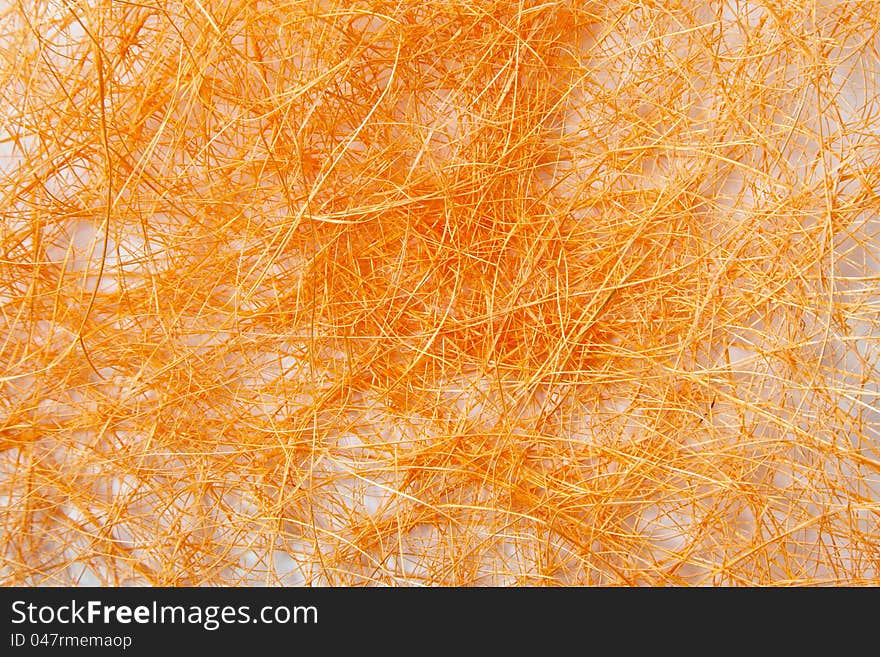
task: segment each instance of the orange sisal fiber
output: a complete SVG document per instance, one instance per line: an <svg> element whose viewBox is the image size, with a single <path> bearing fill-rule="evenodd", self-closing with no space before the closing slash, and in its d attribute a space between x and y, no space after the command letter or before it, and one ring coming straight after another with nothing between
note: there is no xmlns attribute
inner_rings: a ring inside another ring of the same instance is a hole
<svg viewBox="0 0 880 657"><path fill-rule="evenodd" d="M876 2L752 0L490 1L14 0L0 13L0 584L624 585L880 584L880 15Z"/></svg>

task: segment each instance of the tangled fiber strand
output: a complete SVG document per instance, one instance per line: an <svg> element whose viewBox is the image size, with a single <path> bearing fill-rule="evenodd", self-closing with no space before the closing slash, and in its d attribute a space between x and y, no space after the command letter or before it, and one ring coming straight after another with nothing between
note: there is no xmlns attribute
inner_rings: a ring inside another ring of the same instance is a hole
<svg viewBox="0 0 880 657"><path fill-rule="evenodd" d="M880 15L876 2L746 0L427 0L420 2L15 0L0 16L0 584L664 585L880 584Z"/></svg>

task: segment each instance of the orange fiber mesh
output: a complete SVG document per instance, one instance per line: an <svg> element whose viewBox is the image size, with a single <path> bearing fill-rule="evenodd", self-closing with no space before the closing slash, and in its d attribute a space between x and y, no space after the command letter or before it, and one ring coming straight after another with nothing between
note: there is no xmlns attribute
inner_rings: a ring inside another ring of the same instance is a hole
<svg viewBox="0 0 880 657"><path fill-rule="evenodd" d="M0 13L0 584L631 585L880 584L880 13L876 2L752 0L491 1L19 0Z"/></svg>

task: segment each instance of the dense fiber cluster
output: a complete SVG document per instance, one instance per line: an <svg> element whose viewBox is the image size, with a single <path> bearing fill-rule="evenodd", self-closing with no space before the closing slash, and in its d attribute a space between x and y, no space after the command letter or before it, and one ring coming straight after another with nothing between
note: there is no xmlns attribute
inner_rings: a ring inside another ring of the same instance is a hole
<svg viewBox="0 0 880 657"><path fill-rule="evenodd" d="M448 0L335 2L320 0L20 0L0 13L0 584L449 584L880 584L880 14L875 3L856 0Z"/></svg>

